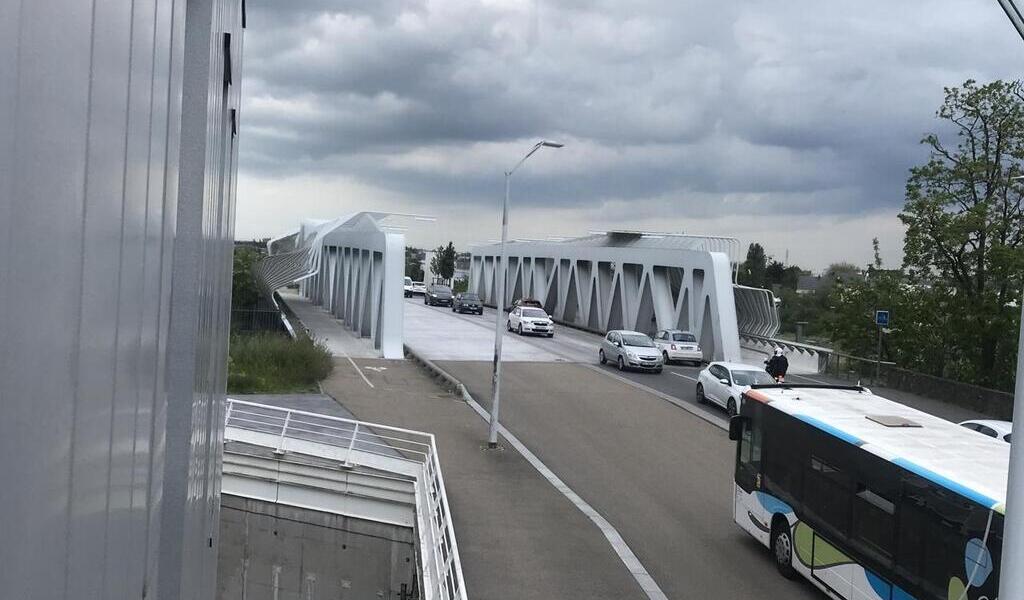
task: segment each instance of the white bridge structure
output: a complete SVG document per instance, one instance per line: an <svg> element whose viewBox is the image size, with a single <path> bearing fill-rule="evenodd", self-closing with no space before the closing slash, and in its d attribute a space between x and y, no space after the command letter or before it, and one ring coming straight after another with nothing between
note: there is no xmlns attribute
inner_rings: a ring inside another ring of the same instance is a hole
<svg viewBox="0 0 1024 600"><path fill-rule="evenodd" d="M269 295L282 286L298 283L300 294L332 314L360 337L371 338L374 346L384 358L403 358L403 291L405 236L382 221L393 214L376 212L361 212L329 221L317 220L304 220L298 231L268 241L268 256L255 267L256 278Z"/></svg>
<svg viewBox="0 0 1024 600"><path fill-rule="evenodd" d="M479 245L471 248L470 291L478 293L486 304L508 306L516 299L528 297L538 299L557 321L600 333L615 329L632 329L647 333L669 328L689 330L697 336L707 360L741 361L739 322L763 335L775 335L779 325L771 291L746 288L737 292L733 283L740 256L740 242L734 238L630 231L612 231L559 241L513 241L506 244L508 263L506 298L497 301L497 279L500 245Z"/></svg>

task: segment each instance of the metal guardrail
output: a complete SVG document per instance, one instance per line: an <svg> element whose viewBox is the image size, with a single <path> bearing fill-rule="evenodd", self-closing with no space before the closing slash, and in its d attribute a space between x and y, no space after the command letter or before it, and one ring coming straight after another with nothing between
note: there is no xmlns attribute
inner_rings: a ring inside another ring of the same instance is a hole
<svg viewBox="0 0 1024 600"><path fill-rule="evenodd" d="M228 399L225 415L225 430L233 429L269 435L276 441L275 452L282 453L289 451L289 442L298 441L329 446L343 451L345 466L355 466L368 461L375 468L380 468L380 462L365 460L375 457L397 460L417 466L418 474L416 484L418 536L420 544L424 600L467 600L461 564L434 436L428 433L232 399Z"/></svg>

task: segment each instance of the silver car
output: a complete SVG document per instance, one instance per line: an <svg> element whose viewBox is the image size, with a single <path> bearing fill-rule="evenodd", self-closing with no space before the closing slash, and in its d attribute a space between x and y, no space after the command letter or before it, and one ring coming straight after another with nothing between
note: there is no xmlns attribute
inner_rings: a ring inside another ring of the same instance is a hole
<svg viewBox="0 0 1024 600"><path fill-rule="evenodd" d="M599 359L601 364L605 364L610 361L618 366L619 370L637 369L659 373L663 371L663 359L660 352L650 337L640 332L624 330L614 330L608 332L602 342L599 352Z"/></svg>

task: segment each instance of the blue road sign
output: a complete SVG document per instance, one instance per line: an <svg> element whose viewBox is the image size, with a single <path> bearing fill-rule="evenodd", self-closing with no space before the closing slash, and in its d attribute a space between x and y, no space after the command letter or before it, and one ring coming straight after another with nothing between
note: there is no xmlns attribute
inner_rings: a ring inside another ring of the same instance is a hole
<svg viewBox="0 0 1024 600"><path fill-rule="evenodd" d="M884 327L888 327L890 322L890 314L888 310L876 310L875 317L875 321L877 326Z"/></svg>

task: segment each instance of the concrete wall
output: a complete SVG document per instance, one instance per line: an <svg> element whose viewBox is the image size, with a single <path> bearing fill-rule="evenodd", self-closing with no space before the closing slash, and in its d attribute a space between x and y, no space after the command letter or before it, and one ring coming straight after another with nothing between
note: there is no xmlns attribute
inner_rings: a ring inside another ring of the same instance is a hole
<svg viewBox="0 0 1024 600"><path fill-rule="evenodd" d="M403 583L411 593L415 576L415 537L412 529L271 503L225 495L222 499L221 522L221 550L218 563L217 596L219 600L298 600L399 599Z"/></svg>
<svg viewBox="0 0 1024 600"><path fill-rule="evenodd" d="M0 598L100 600L129 598L206 599L213 596L217 499L218 416L223 397L234 190L234 145L224 118L236 104L241 51L240 0L127 0L120 2L44 1L0 2L0 456L0 508ZM223 93L223 32L232 32L233 86Z"/></svg>

